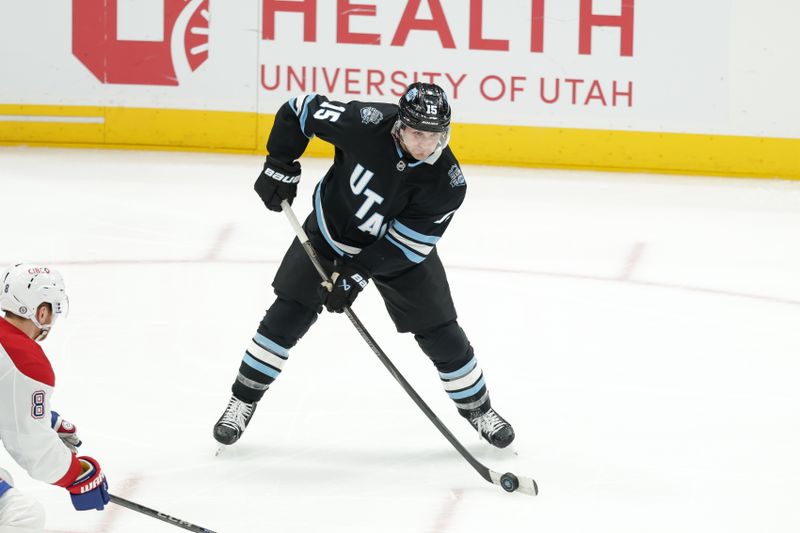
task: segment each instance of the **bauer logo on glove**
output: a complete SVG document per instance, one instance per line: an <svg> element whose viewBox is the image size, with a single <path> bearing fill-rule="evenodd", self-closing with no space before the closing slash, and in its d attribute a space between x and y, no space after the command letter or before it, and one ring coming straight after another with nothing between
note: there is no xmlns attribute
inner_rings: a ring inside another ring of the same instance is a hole
<svg viewBox="0 0 800 533"><path fill-rule="evenodd" d="M366 271L360 267L352 263L345 263L338 271L333 274L331 278L334 286L330 287L323 283L330 292L326 296L324 304L328 311L341 313L345 307L350 307L360 292L367 286L369 277Z"/></svg>
<svg viewBox="0 0 800 533"><path fill-rule="evenodd" d="M354 281L360 286L362 290L367 286L368 282L367 280L363 278L360 274L356 273L351 276L351 279Z"/></svg>
<svg viewBox="0 0 800 533"><path fill-rule="evenodd" d="M279 213L282 209L280 204L284 199L291 205L296 195L297 189L301 174L301 165L296 161L289 163L268 156L264 165L263 171L259 175L254 185L255 190L268 209Z"/></svg>
<svg viewBox="0 0 800 533"><path fill-rule="evenodd" d="M264 174L278 181L291 184L294 183L299 183L300 179L300 175L287 175L283 173L276 171L270 167L264 169Z"/></svg>

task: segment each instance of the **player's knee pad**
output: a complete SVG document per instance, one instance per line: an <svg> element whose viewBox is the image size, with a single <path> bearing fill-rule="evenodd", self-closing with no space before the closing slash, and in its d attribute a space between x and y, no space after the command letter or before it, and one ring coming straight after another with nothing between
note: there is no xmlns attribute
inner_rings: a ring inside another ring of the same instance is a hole
<svg viewBox="0 0 800 533"><path fill-rule="evenodd" d="M5 526L9 527L9 531L17 531L29 533L44 531L45 521L45 510L41 503L35 499L14 488L12 488L3 495L0 499L0 526ZM4 527L0 527L0 530L5 531Z"/></svg>
<svg viewBox="0 0 800 533"><path fill-rule="evenodd" d="M449 372L460 368L473 357L473 351L468 339L462 328L458 325L457 321L451 321L439 326L422 331L414 332L415 338L423 352L431 359L440 372Z"/></svg>
<svg viewBox="0 0 800 533"><path fill-rule="evenodd" d="M317 319L318 311L293 300L279 296L267 311L258 328L258 332L286 349L292 348L309 329Z"/></svg>

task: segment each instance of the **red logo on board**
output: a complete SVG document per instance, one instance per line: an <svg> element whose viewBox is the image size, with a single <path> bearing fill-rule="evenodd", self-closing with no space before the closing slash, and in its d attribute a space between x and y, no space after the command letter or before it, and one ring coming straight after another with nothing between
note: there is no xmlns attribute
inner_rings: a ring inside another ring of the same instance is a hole
<svg viewBox="0 0 800 533"><path fill-rule="evenodd" d="M179 75L196 69L208 59L209 21L209 0L163 0L163 35L161 40L130 40L118 38L118 0L72 0L72 53L102 83L148 85L179 85Z"/></svg>

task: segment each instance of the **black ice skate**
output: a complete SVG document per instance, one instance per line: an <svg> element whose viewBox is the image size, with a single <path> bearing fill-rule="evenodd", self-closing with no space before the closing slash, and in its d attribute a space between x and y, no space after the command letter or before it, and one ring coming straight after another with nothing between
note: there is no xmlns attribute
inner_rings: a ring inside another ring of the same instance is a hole
<svg viewBox="0 0 800 533"><path fill-rule="evenodd" d="M215 439L220 443L226 445L232 445L240 438L254 413L257 403L247 403L240 400L234 396L232 396L223 414L214 427L213 434Z"/></svg>
<svg viewBox="0 0 800 533"><path fill-rule="evenodd" d="M479 433L485 439L496 448L504 448L513 442L515 435L511 425L491 408L483 414L478 410L461 413Z"/></svg>

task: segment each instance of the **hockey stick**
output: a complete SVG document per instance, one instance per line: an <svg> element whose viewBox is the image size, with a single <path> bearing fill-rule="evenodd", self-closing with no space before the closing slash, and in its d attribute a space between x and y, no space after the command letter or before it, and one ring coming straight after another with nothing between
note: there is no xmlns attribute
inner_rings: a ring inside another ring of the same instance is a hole
<svg viewBox="0 0 800 533"><path fill-rule="evenodd" d="M171 524L184 529L198 533L216 533L211 530L196 525L160 512L111 494L109 494L110 501L116 504Z"/></svg>
<svg viewBox="0 0 800 533"><path fill-rule="evenodd" d="M488 468L471 455L422 399L402 375L372 337L350 307L346 305L344 312L353 325L375 354L412 399L428 418L451 444L486 481L500 486L508 492L518 491L534 496L538 494L538 487L534 479L508 473L500 474ZM281 204L282 209L311 261L322 279L327 284L332 282L318 259L316 252L288 202L284 200Z"/></svg>

